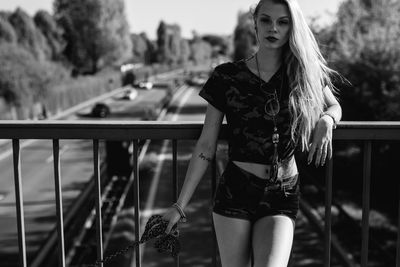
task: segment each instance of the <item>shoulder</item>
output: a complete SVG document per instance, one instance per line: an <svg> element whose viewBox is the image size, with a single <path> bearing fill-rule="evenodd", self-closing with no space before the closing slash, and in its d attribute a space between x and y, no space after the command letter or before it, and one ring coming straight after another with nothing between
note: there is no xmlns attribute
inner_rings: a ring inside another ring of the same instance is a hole
<svg viewBox="0 0 400 267"><path fill-rule="evenodd" d="M213 75L219 76L222 78L232 77L241 71L240 64L240 62L236 61L232 62L226 62L219 65L215 67L212 73L213 73Z"/></svg>
<svg viewBox="0 0 400 267"><path fill-rule="evenodd" d="M214 72L223 73L228 73L237 71L239 69L239 65L237 61L233 62L229 61L231 62L226 62L216 66L214 69Z"/></svg>

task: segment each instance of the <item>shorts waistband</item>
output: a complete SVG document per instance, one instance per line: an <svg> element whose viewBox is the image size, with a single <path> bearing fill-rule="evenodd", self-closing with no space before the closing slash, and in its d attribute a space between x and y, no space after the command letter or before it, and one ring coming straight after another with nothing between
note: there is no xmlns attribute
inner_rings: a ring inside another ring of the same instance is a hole
<svg viewBox="0 0 400 267"><path fill-rule="evenodd" d="M298 178L298 174L294 175L295 176L286 177L281 180L279 180L275 183L271 182L270 180L261 178L248 171L241 168L234 163L230 160L227 164L226 168L233 168L238 171L242 173L244 175L249 179L250 179L253 184L261 188L264 188L270 190L277 190L290 188L294 186L297 182Z"/></svg>

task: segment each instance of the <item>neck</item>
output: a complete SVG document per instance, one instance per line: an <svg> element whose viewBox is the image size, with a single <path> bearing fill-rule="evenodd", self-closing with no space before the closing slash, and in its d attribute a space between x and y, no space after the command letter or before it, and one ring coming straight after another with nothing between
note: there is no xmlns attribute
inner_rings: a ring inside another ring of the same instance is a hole
<svg viewBox="0 0 400 267"><path fill-rule="evenodd" d="M263 49L259 49L256 54L260 65L260 71L273 71L275 70L281 65L282 61L282 49L271 50Z"/></svg>

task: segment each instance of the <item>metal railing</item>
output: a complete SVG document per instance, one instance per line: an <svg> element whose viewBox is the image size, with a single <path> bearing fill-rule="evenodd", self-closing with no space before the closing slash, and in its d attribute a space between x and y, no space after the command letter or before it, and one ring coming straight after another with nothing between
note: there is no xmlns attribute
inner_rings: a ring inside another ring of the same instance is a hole
<svg viewBox="0 0 400 267"><path fill-rule="evenodd" d="M105 122L91 121L70 122L48 121L33 122L19 121L1 121L0 126L0 139L11 139L13 146L14 181L15 185L17 219L20 266L27 267L25 236L24 212L21 177L20 154L20 139L48 139L53 140L54 170L57 219L59 266L65 267L63 220L59 151L59 139L82 139L93 140L93 155L95 187L97 260L103 260L103 244L101 216L101 209L102 205L100 183L99 140L132 140L134 149L133 154L133 174L135 193L134 203L135 207L135 239L139 240L140 227L138 158L139 140L145 139L172 140L173 148L173 167L172 171L173 177L173 199L176 200L178 193L177 170L177 140L194 140L199 137L203 124L198 122L145 122L141 121L133 122L109 121ZM364 142L362 231L361 267L366 267L368 262L369 217L370 207L371 159L371 145L374 140L400 140L400 122L340 122L333 136L334 140L360 140ZM331 159L326 166L325 221L325 236L324 243L325 249L324 266L329 267L331 263L331 230L332 216L331 212L332 198L332 184L333 162ZM396 266L400 267L400 236L398 230ZM216 173L215 160L212 166L212 191L215 191ZM136 266L140 267L140 246L135 247ZM227 135L226 125L224 124L221 129L219 139L226 139ZM212 265L216 266L216 252L214 252ZM400 230L400 215L397 226Z"/></svg>

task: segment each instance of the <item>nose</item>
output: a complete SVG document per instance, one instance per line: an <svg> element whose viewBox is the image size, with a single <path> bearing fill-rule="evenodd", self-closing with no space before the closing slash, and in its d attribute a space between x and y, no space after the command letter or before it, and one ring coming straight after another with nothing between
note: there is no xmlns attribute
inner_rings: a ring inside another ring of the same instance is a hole
<svg viewBox="0 0 400 267"><path fill-rule="evenodd" d="M269 32L273 32L273 33L277 32L277 29L275 21L274 23L273 21L270 25L270 27Z"/></svg>

